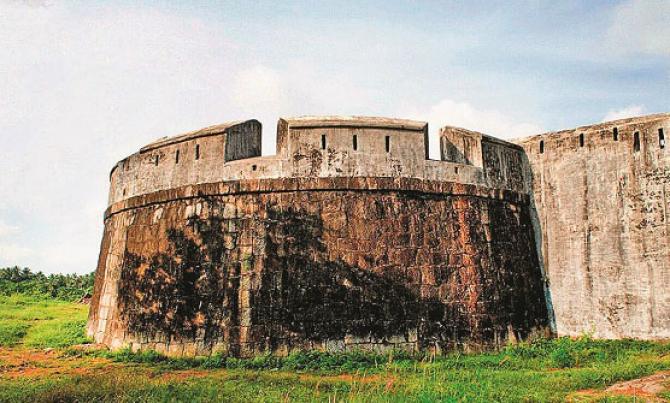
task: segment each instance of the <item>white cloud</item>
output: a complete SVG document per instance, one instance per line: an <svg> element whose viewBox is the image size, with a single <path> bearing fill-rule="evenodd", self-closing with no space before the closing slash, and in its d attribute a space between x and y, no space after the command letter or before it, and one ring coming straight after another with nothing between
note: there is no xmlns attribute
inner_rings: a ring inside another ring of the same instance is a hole
<svg viewBox="0 0 670 403"><path fill-rule="evenodd" d="M235 104L241 111L241 115L235 119L255 118L264 123L262 141L262 154L274 154L276 146L276 140L274 134L274 123L277 118L288 106L290 98L287 94L286 81L280 72L264 65L256 65L252 67L240 70L232 80L232 97Z"/></svg>
<svg viewBox="0 0 670 403"><path fill-rule="evenodd" d="M0 217L0 267L15 266L13 265L24 266L25 260L33 255L33 249L23 246L21 240L21 232L18 226L9 224Z"/></svg>
<svg viewBox="0 0 670 403"><path fill-rule="evenodd" d="M95 267L102 230L102 216L106 203L108 171L116 161L155 138L239 117L239 113L225 88L239 68L234 44L228 40L223 27L190 17L146 7L85 5L80 7L65 3L57 3L43 7L31 7L18 3L0 2L0 151L0 189L12 189L2 194L2 215L22 224L20 237L2 243L0 261L30 267L48 272L55 270L87 272Z"/></svg>
<svg viewBox="0 0 670 403"><path fill-rule="evenodd" d="M614 11L607 34L608 44L612 50L623 53L643 53L670 56L670 25L669 21L670 11L670 1L664 0L629 0L618 5Z"/></svg>
<svg viewBox="0 0 670 403"><path fill-rule="evenodd" d="M19 229L17 226L10 225L1 220L0 221L0 238L6 238L4 237L10 236L17 233Z"/></svg>
<svg viewBox="0 0 670 403"><path fill-rule="evenodd" d="M0 242L0 267L15 266L13 265L22 266L27 266L23 263L34 253L31 249L17 244L12 242Z"/></svg>
<svg viewBox="0 0 670 403"><path fill-rule="evenodd" d="M244 110L252 112L260 110L274 109L286 102L284 90L282 86L282 81L279 73L272 69L262 65L255 66L238 72L233 82L233 97L237 105Z"/></svg>
<svg viewBox="0 0 670 403"><path fill-rule="evenodd" d="M608 111L602 120L604 122L621 119L644 115L646 112L646 108L642 105L631 105L621 109Z"/></svg>
<svg viewBox="0 0 670 403"><path fill-rule="evenodd" d="M56 3L41 7L30 7L20 3L4 3L0 0L0 148L0 188L7 189L0 202L3 216L22 223L21 239L15 239L2 250L9 256L26 258L21 264L46 272L57 270L87 272L95 267L102 230L102 213L106 206L109 171L115 162L156 138L230 120L255 117L265 123L263 151L273 153L275 125L278 116L308 113L337 113L333 106L373 105L345 78L316 69L296 58L276 66L263 62L261 53L248 50L229 37L230 27L218 21L186 15L175 9L144 6ZM34 253L28 253L17 245L27 245ZM354 97L356 102L345 102L348 96Z"/></svg>
<svg viewBox="0 0 670 403"><path fill-rule="evenodd" d="M443 99L425 112L411 112L407 115L415 119L428 121L431 134L429 139L430 143L430 153L432 158L439 158L439 144L438 136L440 128L446 126L455 126L477 131L504 139L508 139L540 133L544 131L540 125L528 122L518 122L506 115L496 110L489 110L479 109L466 102L461 102L450 99Z"/></svg>

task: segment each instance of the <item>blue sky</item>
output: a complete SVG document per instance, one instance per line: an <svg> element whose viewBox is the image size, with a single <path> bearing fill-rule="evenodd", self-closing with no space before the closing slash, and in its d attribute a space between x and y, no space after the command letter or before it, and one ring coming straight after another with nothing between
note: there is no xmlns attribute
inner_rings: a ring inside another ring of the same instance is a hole
<svg viewBox="0 0 670 403"><path fill-rule="evenodd" d="M312 114L379 115L427 120L434 134L439 125L457 125L509 138L633 115L670 111L670 1L624 1L615 2L489 1L446 2L412 1L346 2L129 2L0 1L0 189L0 266L19 265L49 272L88 272L95 268L107 195L108 173L114 163L153 139L229 120L256 117L264 123L264 154L273 153L275 120L280 116ZM431 153L437 152L433 134Z"/></svg>

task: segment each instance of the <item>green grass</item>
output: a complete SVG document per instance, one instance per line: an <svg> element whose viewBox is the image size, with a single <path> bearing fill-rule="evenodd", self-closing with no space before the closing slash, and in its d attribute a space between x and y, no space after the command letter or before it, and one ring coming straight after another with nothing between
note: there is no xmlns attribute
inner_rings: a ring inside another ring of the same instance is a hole
<svg viewBox="0 0 670 403"><path fill-rule="evenodd" d="M0 296L0 346L7 347L22 345L26 347L42 348L49 347L65 347L86 342L87 340L83 333L87 317L88 306L57 300L46 299L42 297L34 297L17 294L10 296Z"/></svg>
<svg viewBox="0 0 670 403"><path fill-rule="evenodd" d="M563 401L576 391L584 389L602 389L616 382L640 377L670 368L670 344L628 340L606 341L585 337L575 340L563 338L518 344L493 353L475 354L452 354L436 358L399 352L382 355L359 351L345 353L295 352L286 357L265 355L249 359L236 359L219 355L186 359L170 359L152 351L134 353L129 350L113 352L75 350L66 347L85 340L83 333L87 306L20 296L0 297L0 402L43 401L193 401L317 401L340 400L363 401L483 401ZM47 355L43 362L12 361L11 353L17 355L28 348L59 347L57 355ZM27 367L36 370L17 377L6 375L13 371L21 374ZM606 401L628 401L627 397L613 396Z"/></svg>
<svg viewBox="0 0 670 403"><path fill-rule="evenodd" d="M137 372L130 379L120 374L116 379L122 380L117 389L109 385L107 390L96 389L105 399L127 401L148 399L163 400L170 396L196 401L244 399L275 401L288 396L293 400L315 400L332 398L336 395L348 400L363 401L562 401L573 392L584 389L602 389L616 382L645 376L670 367L670 345L632 340L604 341L583 337L577 340L562 338L515 345L496 353L476 354L453 354L433 359L429 356L411 356L398 352L387 355L379 355L363 352L340 353L296 352L286 357L265 355L249 359L237 359L218 356L184 359L171 359L151 351L134 353L128 350L109 353L93 352L89 353L71 352L83 356L103 356ZM186 378L179 382L164 382L159 376L185 371L205 372L206 376ZM99 399L98 395L82 395L85 387L73 392L78 399ZM93 381L89 378L73 378L69 381L81 386ZM615 396L606 401L626 401L627 397ZM347 380L339 379L344 373L351 377ZM137 386L132 382L140 382L143 386ZM99 378L97 384L105 384Z"/></svg>
<svg viewBox="0 0 670 403"><path fill-rule="evenodd" d="M0 323L0 346L9 347L18 344L24 338L27 333L27 331L30 327L30 324L15 320L7 320Z"/></svg>

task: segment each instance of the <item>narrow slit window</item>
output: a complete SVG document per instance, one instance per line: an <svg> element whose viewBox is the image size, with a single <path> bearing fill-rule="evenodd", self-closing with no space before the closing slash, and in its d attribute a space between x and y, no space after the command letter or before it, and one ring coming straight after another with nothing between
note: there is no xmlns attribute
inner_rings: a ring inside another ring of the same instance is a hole
<svg viewBox="0 0 670 403"><path fill-rule="evenodd" d="M324 151L326 148L326 136L324 133L321 137L321 147Z"/></svg>
<svg viewBox="0 0 670 403"><path fill-rule="evenodd" d="M665 143L664 130L663 128L659 128L658 131L659 147L662 149L666 148L665 147Z"/></svg>
<svg viewBox="0 0 670 403"><path fill-rule="evenodd" d="M199 144L196 144L195 149L195 159L198 160L199 160L200 156L200 148Z"/></svg>
<svg viewBox="0 0 670 403"><path fill-rule="evenodd" d="M540 142L540 153L543 154L544 152L544 142L542 139Z"/></svg>
<svg viewBox="0 0 670 403"><path fill-rule="evenodd" d="M616 128L613 128L613 139L614 141L618 141L618 128L614 127Z"/></svg>
<svg viewBox="0 0 670 403"><path fill-rule="evenodd" d="M257 165L253 164L255 165L252 165L252 170L255 171L257 170Z"/></svg>
<svg viewBox="0 0 670 403"><path fill-rule="evenodd" d="M584 147L584 133L581 133L579 137L579 139L580 147Z"/></svg>
<svg viewBox="0 0 670 403"><path fill-rule="evenodd" d="M159 161L159 157L157 154L154 159L154 162L155 166L158 166Z"/></svg>
<svg viewBox="0 0 670 403"><path fill-rule="evenodd" d="M640 150L640 139L639 132L635 131L637 132L634 132L634 152L639 152Z"/></svg>
<svg viewBox="0 0 670 403"><path fill-rule="evenodd" d="M178 150L176 150L175 155L175 164L178 164L179 163L180 151Z"/></svg>
<svg viewBox="0 0 670 403"><path fill-rule="evenodd" d="M353 145L353 149L356 150L358 149L358 146L357 135L353 135L352 141Z"/></svg>
<svg viewBox="0 0 670 403"><path fill-rule="evenodd" d="M385 136L385 149L387 153L390 152L390 136Z"/></svg>

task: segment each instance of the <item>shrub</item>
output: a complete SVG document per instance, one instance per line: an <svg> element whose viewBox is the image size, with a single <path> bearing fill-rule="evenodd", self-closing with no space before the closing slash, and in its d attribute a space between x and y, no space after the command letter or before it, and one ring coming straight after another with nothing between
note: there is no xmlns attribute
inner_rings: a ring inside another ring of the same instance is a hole
<svg viewBox="0 0 670 403"><path fill-rule="evenodd" d="M551 361L553 365L558 368L571 368L576 365L576 361L575 357L572 352L565 348L558 348L551 353Z"/></svg>

